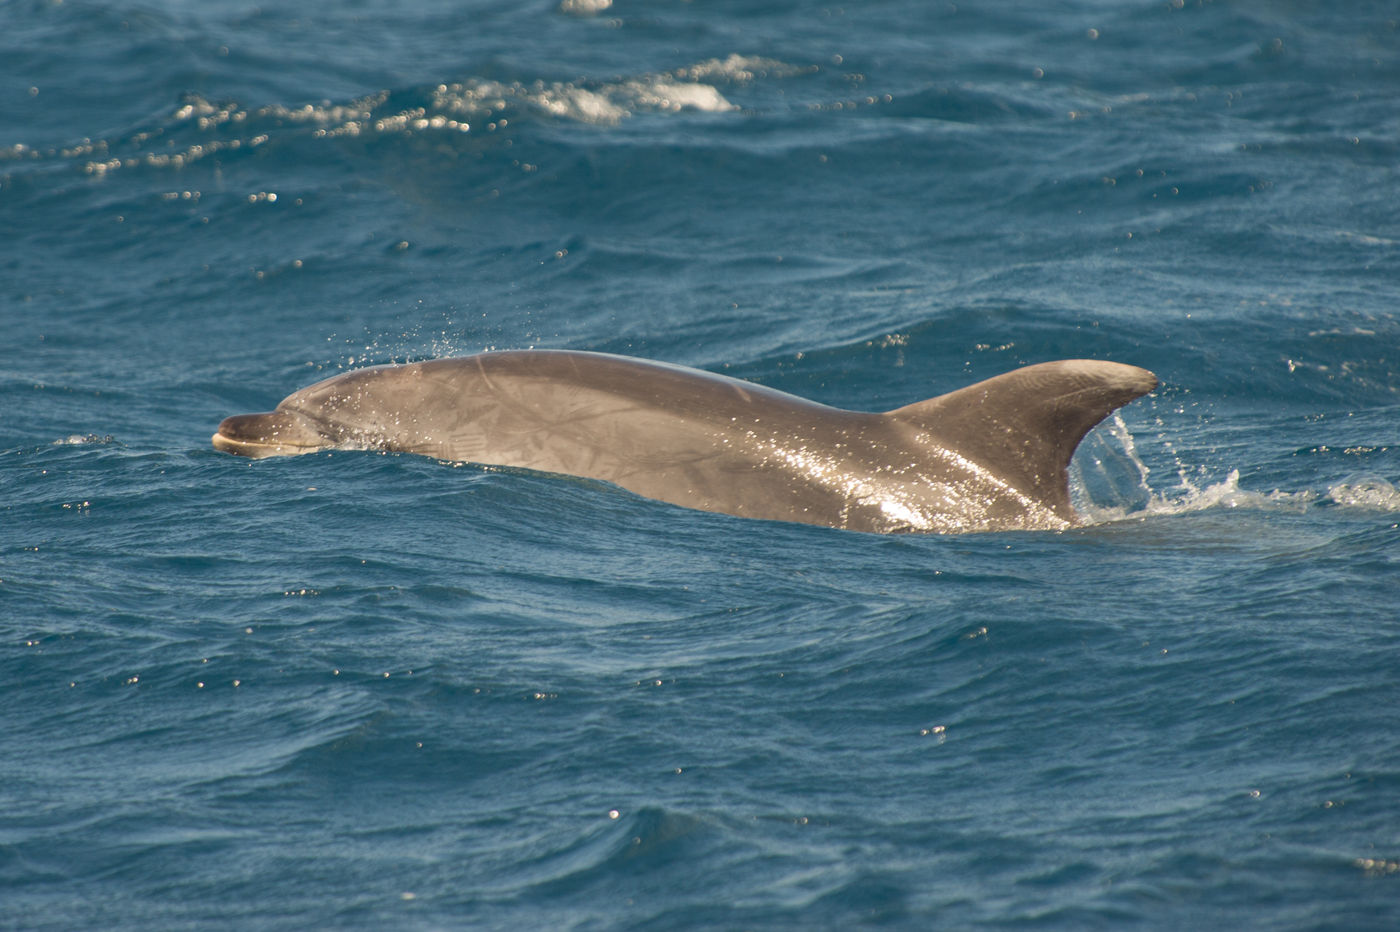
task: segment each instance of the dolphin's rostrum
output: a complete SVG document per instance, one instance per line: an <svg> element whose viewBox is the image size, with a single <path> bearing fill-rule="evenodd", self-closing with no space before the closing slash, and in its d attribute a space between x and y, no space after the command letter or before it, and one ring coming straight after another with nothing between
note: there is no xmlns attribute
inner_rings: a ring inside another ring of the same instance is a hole
<svg viewBox="0 0 1400 932"><path fill-rule="evenodd" d="M350 371L294 392L272 412L228 417L212 438L216 449L251 457L297 454L330 448L370 449L421 454L446 460L532 469L608 481L643 496L701 510L875 532L952 532L1065 528L1078 523L1067 492L1067 466L1082 437L1113 410L1157 387L1155 375L1135 366L1092 360L1066 360L1033 365L883 414L836 409L749 382L664 363L589 352L535 350L499 352Z"/></svg>

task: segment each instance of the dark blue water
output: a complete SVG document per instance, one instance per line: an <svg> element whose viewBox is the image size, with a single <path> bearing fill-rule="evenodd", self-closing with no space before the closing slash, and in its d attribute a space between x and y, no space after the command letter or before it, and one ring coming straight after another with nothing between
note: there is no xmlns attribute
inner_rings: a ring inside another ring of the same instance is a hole
<svg viewBox="0 0 1400 932"><path fill-rule="evenodd" d="M1400 924L1400 27L1393 3L1021 3L541 2L278 4L19 0L0 8L0 926L7 928L1153 928L1388 929ZM1075 464L1074 493L1089 526L1063 533L885 537L685 511L596 483L362 452L249 462L209 448L221 417L266 408L310 381L359 365L523 346L605 350L700 366L846 407L882 411L1035 361L1089 356L1151 367L1164 384L1091 435Z"/></svg>

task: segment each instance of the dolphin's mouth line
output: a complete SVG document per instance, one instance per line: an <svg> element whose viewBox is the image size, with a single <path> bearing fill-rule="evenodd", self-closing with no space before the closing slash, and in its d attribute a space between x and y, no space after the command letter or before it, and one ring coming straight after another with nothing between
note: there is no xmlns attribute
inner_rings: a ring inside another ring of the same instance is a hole
<svg viewBox="0 0 1400 932"><path fill-rule="evenodd" d="M271 456L313 452L321 447L313 445L279 441L270 442L247 440L230 437L217 431L211 438L212 445L216 450L236 455L254 458L262 458Z"/></svg>
<svg viewBox="0 0 1400 932"><path fill-rule="evenodd" d="M222 422L211 439L212 445L220 451L253 458L310 453L326 446L325 439L316 428L306 421L319 421L300 412L285 409L258 414L230 416Z"/></svg>

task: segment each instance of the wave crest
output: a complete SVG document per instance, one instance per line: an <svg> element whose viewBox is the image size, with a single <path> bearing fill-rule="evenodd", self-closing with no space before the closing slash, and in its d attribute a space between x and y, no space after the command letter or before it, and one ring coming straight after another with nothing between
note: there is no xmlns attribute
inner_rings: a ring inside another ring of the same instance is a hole
<svg viewBox="0 0 1400 932"><path fill-rule="evenodd" d="M252 108L233 101L213 101L193 93L185 96L163 124L136 131L117 139L85 139L72 146L38 149L21 143L0 147L0 161L57 160L80 161L86 174L102 176L119 169L145 165L181 168L209 156L259 148L289 129L308 128L316 138L402 133L461 133L494 132L514 120L532 117L611 126L640 114L725 113L741 109L727 99L719 86L743 86L763 78L780 78L813 72L815 66L795 66L770 58L732 54L724 58L707 59L664 72L625 76L609 81L519 81L479 78L402 91L384 90L346 102L324 101L291 106L276 103Z"/></svg>

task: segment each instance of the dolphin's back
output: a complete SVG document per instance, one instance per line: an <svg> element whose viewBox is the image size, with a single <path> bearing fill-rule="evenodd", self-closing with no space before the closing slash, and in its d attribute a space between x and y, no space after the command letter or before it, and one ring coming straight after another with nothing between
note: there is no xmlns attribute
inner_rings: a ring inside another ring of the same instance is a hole
<svg viewBox="0 0 1400 932"><path fill-rule="evenodd" d="M746 516L829 524L841 522L841 507L818 476L792 469L793 458L834 443L849 446L866 432L882 428L880 415L842 411L759 385L693 369L605 354L561 351L518 351L359 370L325 381L289 396L279 407L354 426L336 439L347 444L422 454L448 460L532 469L608 481L644 496L691 507Z"/></svg>
<svg viewBox="0 0 1400 932"><path fill-rule="evenodd" d="M219 448L259 456L339 445L409 452L457 461L533 469L609 481L646 497L710 511L871 531L954 531L1066 527L1076 520L1067 492L1066 466L1083 434L1116 407L1156 386L1155 377L1140 368L1078 359L1029 367L887 413L854 412L830 407L759 385L684 367L603 354L562 351L515 351L365 369L342 374L294 393L268 414L228 418L214 439Z"/></svg>

